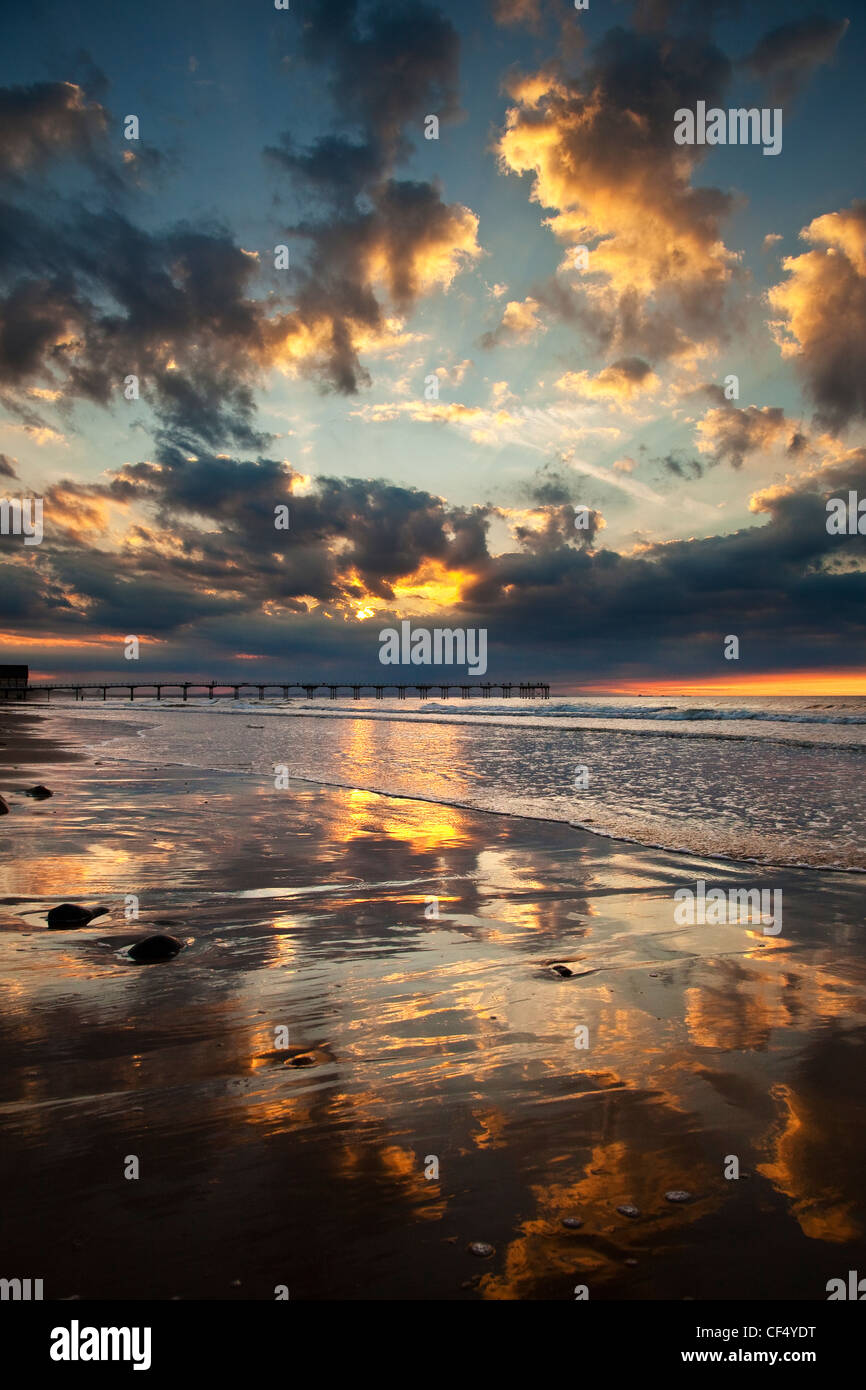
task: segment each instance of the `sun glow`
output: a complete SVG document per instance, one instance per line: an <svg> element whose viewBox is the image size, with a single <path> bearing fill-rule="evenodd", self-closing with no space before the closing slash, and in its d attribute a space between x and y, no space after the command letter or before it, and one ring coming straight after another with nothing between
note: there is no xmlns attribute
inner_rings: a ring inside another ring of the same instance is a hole
<svg viewBox="0 0 866 1390"><path fill-rule="evenodd" d="M781 697L866 695L866 670L797 671L759 674L732 675L722 678L705 677L656 680L651 678L608 682L580 688L582 692L603 691L609 694L684 695L704 696L723 695L772 695Z"/></svg>

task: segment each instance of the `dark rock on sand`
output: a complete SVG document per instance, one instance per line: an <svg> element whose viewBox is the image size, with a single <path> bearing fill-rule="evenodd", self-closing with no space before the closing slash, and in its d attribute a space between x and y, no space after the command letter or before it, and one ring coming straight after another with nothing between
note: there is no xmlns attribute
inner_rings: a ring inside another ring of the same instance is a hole
<svg viewBox="0 0 866 1390"><path fill-rule="evenodd" d="M37 800L42 800L47 799L53 796L53 792L41 784L25 790L24 794Z"/></svg>
<svg viewBox="0 0 866 1390"><path fill-rule="evenodd" d="M641 1214L640 1209L630 1204L623 1204L616 1207L617 1212L629 1218L633 1219L639 1217Z"/></svg>
<svg viewBox="0 0 866 1390"><path fill-rule="evenodd" d="M164 961L172 958L183 949L183 943L173 937L163 934L156 934L142 939L136 942L127 951L129 958L139 963L150 963Z"/></svg>
<svg viewBox="0 0 866 1390"><path fill-rule="evenodd" d="M570 977L574 974L567 966L560 964L556 964L552 966L552 971L562 978Z"/></svg>
<svg viewBox="0 0 866 1390"><path fill-rule="evenodd" d="M686 1203L692 1200L692 1194L685 1190L670 1190L665 1193L665 1198L668 1202L675 1203Z"/></svg>
<svg viewBox="0 0 866 1390"><path fill-rule="evenodd" d="M491 1258L495 1253L495 1247L487 1242L471 1242L467 1247L468 1252L480 1258Z"/></svg>
<svg viewBox="0 0 866 1390"><path fill-rule="evenodd" d="M0 795L0 815L9 814L9 807L4 798Z"/></svg>
<svg viewBox="0 0 866 1390"><path fill-rule="evenodd" d="M64 903L50 909L47 914L47 924L50 929L70 929L86 926L94 914L88 909L69 903Z"/></svg>
<svg viewBox="0 0 866 1390"><path fill-rule="evenodd" d="M304 1067L316 1065L316 1058L308 1054L299 1054L287 1059L286 1064L293 1067Z"/></svg>
<svg viewBox="0 0 866 1390"><path fill-rule="evenodd" d="M564 1217L561 1222L562 1226L569 1229L578 1229L582 1227L584 1223L581 1219L573 1217Z"/></svg>

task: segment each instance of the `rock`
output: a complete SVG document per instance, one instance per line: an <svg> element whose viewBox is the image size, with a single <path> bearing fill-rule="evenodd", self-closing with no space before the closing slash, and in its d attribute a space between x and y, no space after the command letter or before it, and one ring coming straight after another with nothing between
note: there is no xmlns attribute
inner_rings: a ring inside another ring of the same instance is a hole
<svg viewBox="0 0 866 1390"><path fill-rule="evenodd" d="M300 1054L287 1059L286 1065L297 1067L304 1067L311 1066L316 1064L316 1058L308 1054Z"/></svg>
<svg viewBox="0 0 866 1390"><path fill-rule="evenodd" d="M98 906L90 911L90 917L92 921L97 918L109 914L110 909L103 906Z"/></svg>
<svg viewBox="0 0 866 1390"><path fill-rule="evenodd" d="M0 815L9 814L9 807L4 798L0 795Z"/></svg>
<svg viewBox="0 0 866 1390"><path fill-rule="evenodd" d="M179 953L183 948L183 943L173 937L163 934L156 934L142 939L136 942L129 948L127 953L130 959L139 963L151 963L163 961L170 959Z"/></svg>
<svg viewBox="0 0 866 1390"><path fill-rule="evenodd" d="M567 1217L562 1219L561 1223L563 1227L570 1229L578 1229L582 1227L584 1223L581 1219L573 1217Z"/></svg>
<svg viewBox="0 0 866 1390"><path fill-rule="evenodd" d="M552 966L552 970L559 976L564 978L571 977L573 973L567 966L560 964L556 964Z"/></svg>
<svg viewBox="0 0 866 1390"><path fill-rule="evenodd" d="M85 926L91 919L92 914L90 910L70 903L64 903L50 909L47 914L47 924L50 929L72 929Z"/></svg>
<svg viewBox="0 0 866 1390"><path fill-rule="evenodd" d="M495 1253L495 1247L489 1243L477 1241L479 1242L471 1242L467 1247L468 1252L477 1257L482 1258L491 1258Z"/></svg>
<svg viewBox="0 0 866 1390"><path fill-rule="evenodd" d="M627 1258L624 1262L626 1266L631 1267L637 1267L638 1263L637 1259L631 1258Z"/></svg>
<svg viewBox="0 0 866 1390"><path fill-rule="evenodd" d="M638 1218L641 1214L640 1209L635 1206L628 1204L623 1204L616 1207L617 1212L631 1219Z"/></svg>
<svg viewBox="0 0 866 1390"><path fill-rule="evenodd" d="M38 800L43 800L52 797L53 793L47 788L41 784L25 790L24 794Z"/></svg>
<svg viewBox="0 0 866 1390"><path fill-rule="evenodd" d="M665 1198L668 1202L675 1203L685 1203L692 1200L692 1194L685 1190L676 1189L665 1192Z"/></svg>

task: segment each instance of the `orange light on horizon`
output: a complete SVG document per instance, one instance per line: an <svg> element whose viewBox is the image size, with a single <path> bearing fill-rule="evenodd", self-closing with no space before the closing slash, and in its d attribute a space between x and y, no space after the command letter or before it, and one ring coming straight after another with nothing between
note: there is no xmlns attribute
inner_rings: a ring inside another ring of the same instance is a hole
<svg viewBox="0 0 866 1390"><path fill-rule="evenodd" d="M637 694L663 696L768 695L793 697L815 695L831 696L866 695L866 669L855 670L799 671L747 674L713 678L707 677L672 679L657 679L652 677L582 685L575 693L597 693L633 695Z"/></svg>

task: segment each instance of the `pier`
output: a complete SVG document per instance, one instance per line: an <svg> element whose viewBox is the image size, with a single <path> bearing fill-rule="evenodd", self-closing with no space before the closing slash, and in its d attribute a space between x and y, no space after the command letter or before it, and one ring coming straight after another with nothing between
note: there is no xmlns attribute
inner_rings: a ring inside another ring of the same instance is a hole
<svg viewBox="0 0 866 1390"><path fill-rule="evenodd" d="M491 698L549 699L549 684L541 682L426 683L422 684L309 681L294 682L172 681L161 680L157 682L113 683L98 682L76 683L33 683L8 689L0 688L0 700L11 699L23 700L36 697L67 696L77 701L91 698L107 701L112 691L111 698L180 699L185 702L191 699L240 698L264 700L270 698L289 699L292 693L311 699L319 697L363 699L366 695L380 700L392 695L402 701L410 691L421 700L432 698L450 699L452 694L462 699Z"/></svg>

